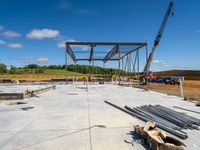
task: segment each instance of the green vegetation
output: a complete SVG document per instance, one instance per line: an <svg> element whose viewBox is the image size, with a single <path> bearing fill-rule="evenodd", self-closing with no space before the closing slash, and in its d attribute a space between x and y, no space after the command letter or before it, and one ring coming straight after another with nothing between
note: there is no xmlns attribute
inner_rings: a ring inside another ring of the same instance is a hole
<svg viewBox="0 0 200 150"><path fill-rule="evenodd" d="M57 69L44 69L44 74L47 74L51 76L58 77L63 77L67 76L72 77L76 77L85 76L85 74L78 73L76 72L67 71L66 73L66 71L62 69L63 70L59 69L61 70Z"/></svg>
<svg viewBox="0 0 200 150"><path fill-rule="evenodd" d="M118 69L106 68L104 68L96 66L92 67L93 66L83 65L68 65L67 68L67 70L75 72L77 72L85 74L89 73L96 74L106 74L111 75L118 74L119 70L118 72Z"/></svg>
<svg viewBox="0 0 200 150"><path fill-rule="evenodd" d="M11 75L20 74L45 74L54 75L65 76L66 74L65 67L66 69L65 65L61 66L61 65L40 66L35 64L30 64L24 67L20 67L10 66L12 67L8 70L6 66L7 65L1 64L0 67L0 73L3 74ZM108 68L102 68L97 66L91 67L93 66L83 65L68 65L67 68L69 77L71 75L79 76L85 74L93 74L100 75L104 74L109 75L115 75L119 73L120 72L116 69ZM121 74L124 72L120 71Z"/></svg>
<svg viewBox="0 0 200 150"><path fill-rule="evenodd" d="M70 77L75 77L88 76L88 74L93 74L96 76L103 76L101 75L110 76L116 75L120 74L118 69L108 68L104 68L96 66L92 67L93 66L83 65L68 65L67 68L67 73L65 70L65 65L59 65L41 66L34 64L30 64L24 67L17 67L13 66L9 69L6 68L8 67L4 64L0 64L0 76L1 78L18 77L36 77L34 78L40 77L45 78L43 77L52 78L62 78L67 76ZM157 76L183 76L186 78L184 79L188 79L195 80L193 79L199 80L200 78L200 71L196 70L168 70L170 71L165 71L157 72L153 73ZM124 72L120 71L121 76L124 75L133 76L133 74L129 73L128 74Z"/></svg>
<svg viewBox="0 0 200 150"><path fill-rule="evenodd" d="M116 69L107 69L95 66L94 67L86 65L68 65L67 68L68 71L66 73L65 68L66 68L65 65L55 65L45 66L41 66L34 64L30 64L24 67L19 67L11 66L10 70L9 68L8 70L5 64L1 64L0 67L0 78L8 79L11 78L65 78L66 76L71 77L84 77L90 75L88 74L93 74L96 76L102 76L102 74L106 76L111 76L115 74L118 74L118 70Z"/></svg>
<svg viewBox="0 0 200 150"><path fill-rule="evenodd" d="M3 74L7 72L7 66L6 65L1 63L0 66L0 74Z"/></svg>

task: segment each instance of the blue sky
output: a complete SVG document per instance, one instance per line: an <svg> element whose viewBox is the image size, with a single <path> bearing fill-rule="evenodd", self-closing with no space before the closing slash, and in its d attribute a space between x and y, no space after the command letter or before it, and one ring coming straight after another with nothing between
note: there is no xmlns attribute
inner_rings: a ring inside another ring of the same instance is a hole
<svg viewBox="0 0 200 150"><path fill-rule="evenodd" d="M75 41L95 41L130 42L142 42L147 41L150 50L168 5L169 0L121 0L47 0L0 0L0 49L1 53L0 62L4 63L8 65L23 66L30 63L36 63L41 65L64 64L64 53L63 42L72 40ZM200 0L174 0L175 5L174 8L175 15L170 17L159 46L156 51L152 66L152 70L187 69L200 69ZM140 68L143 69L144 65L144 55L141 53L141 59ZM111 68L118 64L110 64ZM99 62L95 65L101 65Z"/></svg>

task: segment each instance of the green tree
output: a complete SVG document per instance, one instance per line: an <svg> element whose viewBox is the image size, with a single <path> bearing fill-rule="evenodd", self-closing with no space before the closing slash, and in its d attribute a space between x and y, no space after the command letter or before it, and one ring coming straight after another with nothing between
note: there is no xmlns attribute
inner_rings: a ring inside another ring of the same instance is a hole
<svg viewBox="0 0 200 150"><path fill-rule="evenodd" d="M32 69L36 69L40 67L36 64L30 64L24 67L25 68Z"/></svg>
<svg viewBox="0 0 200 150"><path fill-rule="evenodd" d="M5 64L1 63L0 66L0 74L8 73L7 72L7 66Z"/></svg>
<svg viewBox="0 0 200 150"><path fill-rule="evenodd" d="M17 68L15 66L11 65L11 67L9 71L9 74L16 74L17 70Z"/></svg>

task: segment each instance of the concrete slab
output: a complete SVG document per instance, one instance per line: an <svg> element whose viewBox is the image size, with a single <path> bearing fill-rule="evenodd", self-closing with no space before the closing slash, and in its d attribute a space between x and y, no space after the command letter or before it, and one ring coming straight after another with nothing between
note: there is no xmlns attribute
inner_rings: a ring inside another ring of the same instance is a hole
<svg viewBox="0 0 200 150"><path fill-rule="evenodd" d="M0 86L1 88L1 93L5 92L6 93L24 93L25 91L25 90L30 89L34 90L37 89L47 87L47 85L14 85L11 84L7 85L2 85Z"/></svg>
<svg viewBox="0 0 200 150"><path fill-rule="evenodd" d="M83 85L57 85L56 90L49 91L45 93L40 94L40 98L29 98L22 101L28 104L18 105L6 105L9 104L5 101L0 103L0 149L10 150L15 149L48 149L52 150L56 149L60 150L71 149L92 150L109 149L113 150L122 149L126 150L133 149L143 150L145 148L139 144L132 146L124 142L124 140L132 141L130 135L126 134L133 129L133 125L139 124L144 125L145 123L122 112L104 103L104 99L110 101L120 106L128 105L132 107L151 104L160 104L180 112L184 112L199 119L200 115L190 112L183 111L173 108L173 106L178 106L199 111L199 108L195 107L193 103L186 102L175 96L169 96L165 94L128 87L122 87L115 85L93 85L89 86L89 90L87 93ZM200 146L200 131L194 130L186 130L189 136L189 139L183 141L188 146L186 149L191 149L198 150ZM97 128L87 129L88 127L93 125L105 125L107 128ZM25 86L16 85L11 88L26 89L27 85ZM26 111L21 110L22 107L35 107ZM77 131L81 131L79 133L72 133ZM6 86L4 88L6 91Z"/></svg>
<svg viewBox="0 0 200 150"><path fill-rule="evenodd" d="M124 150L131 150L129 149L140 150L145 148L140 144L136 144L133 146L130 144L125 143L124 140L129 141L131 142L132 140L131 136L126 133L129 133L127 132L133 130L130 128L113 128L97 129L97 128L92 130L92 139L93 149L96 150L115 150L119 149Z"/></svg>
<svg viewBox="0 0 200 150"><path fill-rule="evenodd" d="M42 150L40 149L49 150L56 150L54 149L61 150L76 150L81 149L86 150L90 149L89 138L89 136L88 131L85 131L75 134L70 134L71 133L77 130L62 130L58 131L54 130L56 131L22 131L17 134L14 138L10 140L8 144L3 144L3 146L0 146L0 149L5 150L10 150L15 149L20 150L22 149L27 150L25 149L32 150ZM69 134L68 136L58 137L65 134Z"/></svg>

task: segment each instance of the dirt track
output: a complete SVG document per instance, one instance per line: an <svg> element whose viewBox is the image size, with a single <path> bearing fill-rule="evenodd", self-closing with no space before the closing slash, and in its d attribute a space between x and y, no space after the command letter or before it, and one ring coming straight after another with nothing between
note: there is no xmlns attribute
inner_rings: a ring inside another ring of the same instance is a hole
<svg viewBox="0 0 200 150"><path fill-rule="evenodd" d="M198 80L185 80L183 83L184 97L185 97L190 100L195 101L199 101L200 103L200 81ZM143 87L151 90L156 91L163 93L166 93L170 95L175 95L180 96L180 89L179 85L172 85L160 84L152 83L148 85L143 85Z"/></svg>

